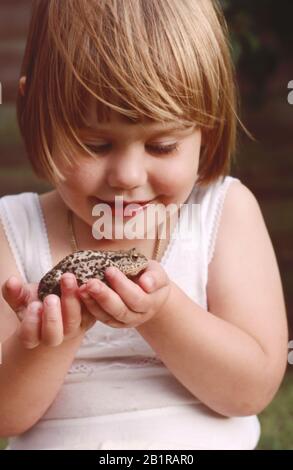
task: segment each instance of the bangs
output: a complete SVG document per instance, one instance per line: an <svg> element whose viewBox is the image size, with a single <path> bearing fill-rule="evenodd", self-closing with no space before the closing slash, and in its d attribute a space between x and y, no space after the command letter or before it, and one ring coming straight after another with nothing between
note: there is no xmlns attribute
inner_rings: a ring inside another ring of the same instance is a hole
<svg viewBox="0 0 293 470"><path fill-rule="evenodd" d="M220 14L215 7L217 3L204 0L98 0L74 0L45 2L41 0L37 4L43 15L43 39L40 49L36 53L36 63L34 72L44 84L40 93L39 112L43 136L42 141L46 156L43 163L51 174L57 173L62 177L52 158L52 143L46 138L49 134L53 136L62 160L71 165L81 147L90 154L79 138L78 131L89 126L89 107L94 105L97 123L109 122L113 112L119 114L126 122L135 124L144 121L165 122L176 121L188 126L195 124L204 130L223 129L223 125L231 120L234 108L233 77L224 36L219 26ZM218 146L220 134L216 140Z"/></svg>

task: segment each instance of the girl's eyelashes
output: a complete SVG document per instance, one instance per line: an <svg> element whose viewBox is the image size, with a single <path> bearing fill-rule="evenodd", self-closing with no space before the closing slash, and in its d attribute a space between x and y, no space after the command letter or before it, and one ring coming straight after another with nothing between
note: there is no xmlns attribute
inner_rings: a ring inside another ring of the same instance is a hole
<svg viewBox="0 0 293 470"><path fill-rule="evenodd" d="M164 154L170 154L176 152L178 149L178 142L166 145L158 144L150 146L147 146L147 147L151 153ZM103 154L108 152L111 148L111 144L96 145L84 143L83 145L89 150L94 153L99 154Z"/></svg>
<svg viewBox="0 0 293 470"><path fill-rule="evenodd" d="M154 152L160 154L168 154L173 153L178 150L178 143L176 142L177 143L166 145L158 145L152 146L149 148L153 149Z"/></svg>

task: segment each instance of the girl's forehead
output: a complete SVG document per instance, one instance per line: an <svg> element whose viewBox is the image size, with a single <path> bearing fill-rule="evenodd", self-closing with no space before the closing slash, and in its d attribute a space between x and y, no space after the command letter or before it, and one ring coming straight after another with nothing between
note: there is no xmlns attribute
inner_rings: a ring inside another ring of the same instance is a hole
<svg viewBox="0 0 293 470"><path fill-rule="evenodd" d="M89 136L99 136L110 136L115 135L128 137L133 134L134 135L152 135L152 136L159 135L170 134L174 132L182 132L187 130L189 131L195 128L195 125L189 127L180 125L178 122L167 124L158 123L145 125L137 123L136 126L132 124L129 128L129 123L127 124L119 122L115 122L111 121L110 123L97 123L93 126L89 126L80 130L80 134L84 137Z"/></svg>
<svg viewBox="0 0 293 470"><path fill-rule="evenodd" d="M100 122L97 119L97 115L96 111L97 103L94 99L90 99L88 110L88 116L89 127L109 127L114 124L119 125L129 125L134 126L138 124L147 125L156 122L147 116L135 121L120 113L119 113L112 109L108 109L108 116L106 121Z"/></svg>
<svg viewBox="0 0 293 470"><path fill-rule="evenodd" d="M184 130L195 126L192 125L187 126L184 122L177 119L162 122L152 119L147 116L143 116L141 119L133 120L126 116L113 110L109 110L107 120L102 121L98 121L96 111L96 102L92 100L88 109L87 126L79 130L83 133L110 132L115 132L115 130L119 130L127 132L136 129L149 133L164 132L169 132L175 130Z"/></svg>

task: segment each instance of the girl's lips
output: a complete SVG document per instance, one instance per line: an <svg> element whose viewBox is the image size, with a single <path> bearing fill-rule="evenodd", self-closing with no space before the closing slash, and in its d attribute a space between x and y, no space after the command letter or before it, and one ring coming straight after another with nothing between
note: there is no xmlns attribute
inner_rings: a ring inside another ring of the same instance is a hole
<svg viewBox="0 0 293 470"><path fill-rule="evenodd" d="M141 204L135 203L136 204L140 205L139 206L136 210L135 208L131 209L129 208L128 210L124 211L124 217L131 217L142 211L147 208L147 207L153 203L153 201L150 201L143 204ZM128 205L127 205L122 208L124 209L128 207ZM125 213L126 212L127 215L126 216ZM134 204L134 203L130 203L133 204ZM127 214L132 214L130 215Z"/></svg>
<svg viewBox="0 0 293 470"><path fill-rule="evenodd" d="M123 206L120 201L119 203L117 200L117 207L115 207L115 202L109 202L101 200L100 200L96 198L96 204L106 204L111 208L112 214L113 216L118 215L123 215L125 219L126 218L132 217L149 206L149 205L153 203L154 199L146 202L144 203L133 202L127 203L123 202ZM136 208L135 207L131 208L128 206L133 205L140 206Z"/></svg>

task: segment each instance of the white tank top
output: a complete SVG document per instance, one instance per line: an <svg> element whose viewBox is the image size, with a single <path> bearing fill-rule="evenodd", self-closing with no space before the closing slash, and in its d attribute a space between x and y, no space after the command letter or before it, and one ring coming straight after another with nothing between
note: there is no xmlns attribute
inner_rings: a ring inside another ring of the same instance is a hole
<svg viewBox="0 0 293 470"><path fill-rule="evenodd" d="M53 422L59 426L59 437L63 424L72 420L91 420L107 415L144 411L172 409L193 405L195 409L200 409L201 404L171 373L136 329L115 329L96 321L94 326L87 332L66 376L63 385L53 403L34 428L51 429ZM203 308L207 310L207 300L206 291L209 263L212 258L224 200L229 185L238 179L227 176L206 187L199 187L195 185L181 211L180 218L172 234L171 239L160 262L171 280L177 283L185 293ZM53 267L47 232L38 194L26 192L16 195L5 196L0 199L0 217L20 274L25 282L39 282L42 276ZM223 419L223 431L229 419L233 425L227 436L229 443L235 434L235 422L245 448L255 448L259 433L259 425L256 417L234 418L225 418L217 416L217 427ZM16 448L26 448L25 433L14 440ZM209 416L206 420L210 429L211 425ZM49 434L43 440L50 441ZM195 209L190 211L192 204Z"/></svg>

